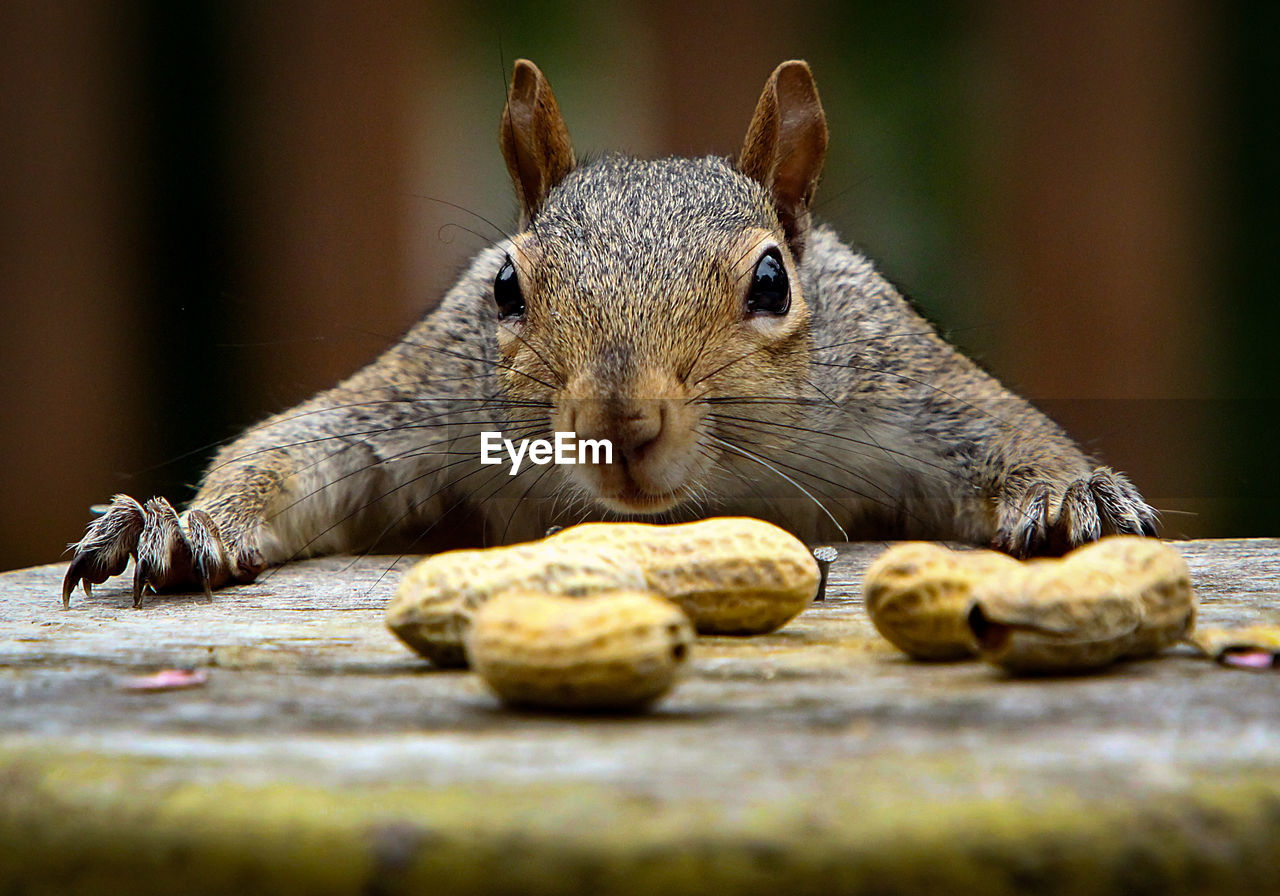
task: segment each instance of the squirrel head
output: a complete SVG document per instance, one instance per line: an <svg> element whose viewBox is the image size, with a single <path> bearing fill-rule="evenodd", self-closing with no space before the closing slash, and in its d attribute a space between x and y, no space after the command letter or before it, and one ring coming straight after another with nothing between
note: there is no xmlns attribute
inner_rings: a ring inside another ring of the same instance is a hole
<svg viewBox="0 0 1280 896"><path fill-rule="evenodd" d="M608 510L623 513L658 513L723 490L745 474L740 487L759 477L744 454L759 434L745 438L724 417L765 415L783 421L807 387L810 313L801 288L800 264L809 227L809 210L828 142L825 119L807 63L785 61L768 79L736 161L717 157L643 160L612 154L579 163L550 86L536 66L522 59L516 65L501 128L501 146L521 209L521 224L493 281L501 380L508 397L525 408L550 407L550 429L613 443L613 462L561 468L582 491Z"/></svg>

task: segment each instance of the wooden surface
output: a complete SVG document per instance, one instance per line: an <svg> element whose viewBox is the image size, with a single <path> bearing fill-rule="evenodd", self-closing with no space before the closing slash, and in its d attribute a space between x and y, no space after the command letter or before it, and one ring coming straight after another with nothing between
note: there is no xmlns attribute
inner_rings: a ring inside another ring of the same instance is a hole
<svg viewBox="0 0 1280 896"><path fill-rule="evenodd" d="M61 564L0 575L0 892L218 892L275 887L310 893L483 892L914 892L1048 893L1272 891L1280 864L1280 674L1226 669L1180 648L1159 658L1076 678L1012 679L980 663L924 664L909 662L876 636L860 603L861 572L883 545L845 545L832 571L829 597L771 637L699 639L686 678L669 698L643 717L549 716L505 711L470 673L435 671L400 645L382 624L382 609L398 577L387 558L333 558L299 563L213 596L155 596L135 612L123 577L60 606ZM1280 540L1176 542L1192 566L1204 625L1280 622ZM188 691L138 695L123 688L130 676L182 665L208 670L208 684Z"/></svg>

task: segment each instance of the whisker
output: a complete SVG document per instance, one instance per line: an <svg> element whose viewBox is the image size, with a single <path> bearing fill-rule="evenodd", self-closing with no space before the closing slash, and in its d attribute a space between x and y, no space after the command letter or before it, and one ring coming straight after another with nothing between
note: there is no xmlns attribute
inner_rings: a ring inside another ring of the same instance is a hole
<svg viewBox="0 0 1280 896"><path fill-rule="evenodd" d="M442 224L436 229L436 239L441 243L445 245L452 245L452 238L446 239L444 235L448 230L460 230L477 238L486 247L493 245L492 238L485 235L467 226L454 221L450 221Z"/></svg>
<svg viewBox="0 0 1280 896"><path fill-rule="evenodd" d="M376 457L369 463L336 478L327 481L318 488L298 498L265 519L269 523L292 508L351 477L400 461L429 456L460 456L465 459L474 459L477 455L471 451L432 451L424 450L436 445L453 443L474 436L474 432L412 446L404 451L385 457ZM352 447L364 447L358 444L346 447L291 473L292 478L310 469ZM538 431L536 426L528 426L521 429L512 430L508 433L521 438L525 433ZM344 522L356 513L361 512L386 495L368 503L338 523ZM445 469L462 460L436 468Z"/></svg>
<svg viewBox="0 0 1280 896"><path fill-rule="evenodd" d="M930 525L930 521L911 510L908 505L895 499L896 497L874 481L842 465L828 455L817 457L789 447L785 452L788 456L794 455L828 465L857 478L883 493L887 500L882 500L850 486L819 475L807 467L788 464L776 457L769 457L773 462L799 476L827 484L841 491L850 493L864 500L893 512L900 514L927 529ZM836 503L840 504L840 497L814 485L814 490ZM766 449L758 443L747 441L745 443L759 449L763 453ZM739 440L739 444L744 444L743 440Z"/></svg>
<svg viewBox="0 0 1280 896"><path fill-rule="evenodd" d="M552 465L547 465L517 500L517 506L522 505L532 491L552 469ZM507 521L499 538L499 543L505 544L511 524L515 517L514 513L508 515Z"/></svg>
<svg viewBox="0 0 1280 896"><path fill-rule="evenodd" d="M461 477L419 502L411 504L410 508L389 523L374 542L375 544L398 526L423 503L448 488L482 470L476 470ZM443 510L430 525L420 533L409 543L411 547L424 538L443 520L452 512L469 499L464 495L451 505ZM367 593L372 591L409 552L403 550L383 571L370 587ZM367 556L372 548L368 548L352 560L352 564ZM496 473L485 480L485 485L501 472L500 468Z"/></svg>
<svg viewBox="0 0 1280 896"><path fill-rule="evenodd" d="M811 363L822 366L837 367L854 370L861 370L892 377L922 386L947 397L1005 427L1011 427L1011 424L987 410L951 392L926 381L909 375L885 370L871 366L832 362L825 362L815 360Z"/></svg>
<svg viewBox="0 0 1280 896"><path fill-rule="evenodd" d="M520 333L506 323L500 322L499 326L504 328L514 336L534 354L538 358L557 381L559 388L563 388L566 384L564 377L560 374L558 370Z"/></svg>
<svg viewBox="0 0 1280 896"><path fill-rule="evenodd" d="M693 382L692 385L696 386L710 378L722 372L726 369L759 352L769 347L767 344L761 344L747 352L726 362Z"/></svg>
<svg viewBox="0 0 1280 896"><path fill-rule="evenodd" d="M498 234L499 238L512 239L513 235L508 233L502 228L486 217L465 206L443 199L425 194L409 193L411 197L437 203L472 216L490 227ZM487 241L492 238L481 237Z"/></svg>
<svg viewBox="0 0 1280 896"><path fill-rule="evenodd" d="M720 457L703 445L698 445L698 451L712 463L714 472L721 477L731 474L749 488L763 504L770 507L775 511L780 511L776 499L762 490L754 480L735 467L722 463Z"/></svg>
<svg viewBox="0 0 1280 896"><path fill-rule="evenodd" d="M764 235L751 244L735 261L732 266L735 268L750 255L754 253L758 246L769 240L770 236ZM754 270L748 270L737 275L734 280L735 285L740 284L742 280L754 273Z"/></svg>
<svg viewBox="0 0 1280 896"><path fill-rule="evenodd" d="M311 446L335 440L343 441L363 436L378 435L447 426L471 426L482 424L505 426L513 423L518 424L542 418L533 417L529 418L492 418L485 420L475 420L435 422L420 421L338 433L290 442L265 446L236 455L210 467L207 473L213 473L227 466L267 453L284 449ZM364 446L363 442L352 442L327 457L332 457L350 448ZM458 412L451 408L430 417L447 417ZM328 458L323 458L301 469L309 469Z"/></svg>
<svg viewBox="0 0 1280 896"><path fill-rule="evenodd" d="M855 495L869 502L892 508L891 504L879 500L858 490L818 475L804 467L786 463L775 456L768 456L769 460L780 468L792 471L797 476L829 485L840 493L835 494L811 482L809 488L837 506L842 505L847 493ZM762 457L767 449L763 446L748 440L739 439L736 444L740 447L746 445L756 449Z"/></svg>
<svg viewBox="0 0 1280 896"><path fill-rule="evenodd" d="M783 479L790 483L810 499L828 518L841 534L843 540L848 541L848 536L844 529L827 508L806 489L794 480L763 459L752 453L716 436L708 436L711 440L730 450L758 463L770 470Z"/></svg>
<svg viewBox="0 0 1280 896"><path fill-rule="evenodd" d="M828 455L820 457L808 454L794 447L788 447L784 449L787 454L799 456L820 463L825 463L852 476L879 491L888 499L892 501L894 497L891 493L873 480L857 472L842 465ZM846 489L867 500L879 501L871 496L859 491L818 476L806 470L802 470L805 474L841 488ZM751 428L743 424L727 423L726 425L732 428L754 432ZM751 443L758 449L765 450L766 446L756 443ZM791 469L802 469L798 468L787 467Z"/></svg>
<svg viewBox="0 0 1280 896"><path fill-rule="evenodd" d="M932 340L940 338L932 328L914 330L884 334L875 334L823 345L816 345L812 347L812 352L824 352L851 345L863 345L877 342L908 338L924 338Z"/></svg>
<svg viewBox="0 0 1280 896"><path fill-rule="evenodd" d="M496 357L472 356L437 345L429 345L415 340L412 330L402 340L401 345L405 345L437 352L466 361L494 367L500 370L506 370L525 377L553 391L555 386L513 366L505 363ZM494 376L493 372L485 371L483 376Z"/></svg>
<svg viewBox="0 0 1280 896"><path fill-rule="evenodd" d="M786 429L820 436L863 447L876 449L876 455L864 453L860 456L871 457L880 454L894 454L918 464L932 467L950 477L955 477L955 472L943 466L912 454L883 446L875 442L869 442L834 432L777 421L717 413L713 415L718 419Z"/></svg>

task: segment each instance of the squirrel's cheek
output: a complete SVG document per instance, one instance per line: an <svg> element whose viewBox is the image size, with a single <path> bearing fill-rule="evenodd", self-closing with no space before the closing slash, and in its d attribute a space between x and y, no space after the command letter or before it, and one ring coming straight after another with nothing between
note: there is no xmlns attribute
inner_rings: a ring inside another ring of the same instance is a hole
<svg viewBox="0 0 1280 896"><path fill-rule="evenodd" d="M514 362L519 353L521 342L512 324L503 322L498 328L497 335L497 342L499 354L502 360L508 363Z"/></svg>

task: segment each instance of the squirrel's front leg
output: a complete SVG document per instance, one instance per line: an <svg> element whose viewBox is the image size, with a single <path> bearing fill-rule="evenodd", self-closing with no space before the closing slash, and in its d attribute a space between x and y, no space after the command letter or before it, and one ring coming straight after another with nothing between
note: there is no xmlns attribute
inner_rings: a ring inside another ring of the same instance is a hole
<svg viewBox="0 0 1280 896"><path fill-rule="evenodd" d="M72 548L73 556L64 580L63 603L68 607L72 591L82 583L86 590L124 571L131 557L134 561L133 604L140 607L145 591L203 590L207 594L226 585L251 582L266 568L306 554L356 548L352 524L385 478L366 436L371 426L350 408L350 396L335 390L252 429L220 452L209 468L190 507L180 515L164 497L141 502L119 494ZM362 409L371 402L355 402Z"/></svg>
<svg viewBox="0 0 1280 896"><path fill-rule="evenodd" d="M1156 513L1124 475L1107 467L1094 465L1063 431L1028 405L1003 422L990 450L979 465L980 493L986 495L994 509L992 545L1017 557L1060 554L1109 534L1156 535ZM1012 398L1003 404L1008 408L1023 404Z"/></svg>
<svg viewBox="0 0 1280 896"><path fill-rule="evenodd" d="M102 514L88 526L81 540L71 546L73 556L63 581L63 605L69 607L71 592L81 583L88 594L91 587L123 572L131 557L135 562L132 594L134 607L140 607L146 589L161 591L202 590L210 597L212 591L230 584L251 582L271 563L281 561L278 550L264 550L267 509L280 494L287 467L296 465L296 459L280 448L259 452L252 437L243 437L229 447L211 467L191 507L180 515L166 498L156 497L142 503L127 495L116 495Z"/></svg>

